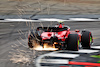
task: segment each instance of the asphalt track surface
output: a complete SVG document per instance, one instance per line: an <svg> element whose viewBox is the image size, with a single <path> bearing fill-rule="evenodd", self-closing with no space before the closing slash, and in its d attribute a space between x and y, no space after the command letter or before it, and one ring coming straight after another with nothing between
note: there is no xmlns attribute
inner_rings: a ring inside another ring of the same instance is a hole
<svg viewBox="0 0 100 67"><path fill-rule="evenodd" d="M29 30L37 27L41 25L42 24L44 25L42 26L47 26L51 24L52 25L57 24L57 22L42 22L44 23L40 22L42 23L35 22L31 23L32 22L28 23L30 22L25 23L27 22L23 23L25 22L20 23L22 22L13 22L15 23L9 22L1 22L0 25L0 67L28 67L26 66L31 67L35 67L35 64L34 63L36 58L41 55L51 52L53 51L38 51L30 50L27 45L27 40L28 32ZM80 29L80 30L85 29L90 30L92 32L94 39L94 45L99 45L100 47L100 22L66 22L63 24L68 25L71 27L71 30ZM85 58L81 58L79 59L74 59L77 60L86 60L86 58L84 59ZM22 60L25 56L26 60ZM86 54L85 56L88 58ZM19 56L21 57L18 57ZM21 59L18 59L19 58Z"/></svg>
<svg viewBox="0 0 100 67"><path fill-rule="evenodd" d="M25 18L32 19L43 18L43 14L44 16L44 18L48 18L48 15L50 16L49 18L53 17L54 18L63 18L65 19L70 17L72 16L66 16L67 15L72 15L73 18L73 15L78 15L82 14L83 16L77 16L80 17L84 17L84 15L90 16L85 18L96 18L100 17L99 15L100 13L100 4L99 0L94 0L97 2L90 0L86 0L86 3L82 0L79 0L83 2L79 3L69 3L67 2L68 0L64 0L62 1L66 1L66 3L64 2L52 2L52 0L18 0L1 0L0 3L0 19L11 18ZM35 67L35 59L39 56L53 51L34 51L29 49L27 45L27 40L28 32L32 27L30 26L36 27L40 25L39 23L26 23L14 22L16 23L8 22L1 22L0 25L0 67ZM100 45L100 22L67 22L63 23L66 24L70 26L72 30L76 29L86 29L90 30L93 34L94 38L94 45ZM86 58L83 56L79 58L75 58L74 60L76 61L80 60L87 60L88 56L86 53ZM42 24L45 26L47 26L52 23L46 22ZM96 14L96 16L92 15L90 14ZM58 14L62 14L64 15L59 15ZM54 23L52 24L56 24L58 23ZM57 15L56 17L55 14L57 14ZM70 0L68 1L72 1ZM98 13L98 17L97 16ZM45 16L46 14L47 16ZM19 16L16 16L17 15Z"/></svg>
<svg viewBox="0 0 100 67"><path fill-rule="evenodd" d="M37 15L82 15L80 14L85 15L93 15L91 14L95 15L99 15L100 14L99 10L100 12L100 1L98 0L0 0L0 19L3 18L7 17L8 18L16 18L16 16L12 16L8 17L6 16L13 15L18 15L17 17L23 18L22 17L24 16L22 15L26 15L29 17L27 18L32 18Z"/></svg>

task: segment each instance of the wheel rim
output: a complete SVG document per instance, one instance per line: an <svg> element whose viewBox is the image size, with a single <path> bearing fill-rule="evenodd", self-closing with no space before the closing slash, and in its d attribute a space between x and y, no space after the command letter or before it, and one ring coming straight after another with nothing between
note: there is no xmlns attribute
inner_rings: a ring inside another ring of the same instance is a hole
<svg viewBox="0 0 100 67"><path fill-rule="evenodd" d="M92 44L92 37L90 37L90 44Z"/></svg>
<svg viewBox="0 0 100 67"><path fill-rule="evenodd" d="M77 48L79 51L80 42L78 38L78 43Z"/></svg>
<svg viewBox="0 0 100 67"><path fill-rule="evenodd" d="M78 44L79 46L80 42L78 39Z"/></svg>

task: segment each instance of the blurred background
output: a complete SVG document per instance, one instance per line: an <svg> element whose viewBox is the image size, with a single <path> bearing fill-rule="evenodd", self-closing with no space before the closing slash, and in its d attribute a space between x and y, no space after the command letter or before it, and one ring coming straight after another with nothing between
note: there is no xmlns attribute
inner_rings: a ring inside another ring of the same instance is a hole
<svg viewBox="0 0 100 67"><path fill-rule="evenodd" d="M20 15L18 16L22 17L22 15L27 15L28 17L32 17L36 15L88 15L93 14L91 15L96 15L100 14L100 0L0 0L0 15L2 15L1 19L2 18L5 17L7 15Z"/></svg>

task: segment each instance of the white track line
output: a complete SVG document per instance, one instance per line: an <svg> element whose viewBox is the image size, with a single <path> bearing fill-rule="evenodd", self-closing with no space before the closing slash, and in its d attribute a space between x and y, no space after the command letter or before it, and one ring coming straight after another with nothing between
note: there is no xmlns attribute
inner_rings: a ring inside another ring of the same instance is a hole
<svg viewBox="0 0 100 67"><path fill-rule="evenodd" d="M84 18L68 18L68 20L59 19L55 18L41 18L37 20L25 19L8 19L0 20L0 22L35 22L48 21L100 21L99 17L98 19L94 19Z"/></svg>
<svg viewBox="0 0 100 67"><path fill-rule="evenodd" d="M53 18L41 18L38 20L43 21L69 21L67 20L59 19Z"/></svg>
<svg viewBox="0 0 100 67"><path fill-rule="evenodd" d="M63 51L64 50L60 51L58 52L69 52L80 53L90 53L99 52L99 50L95 50L87 49L81 49L78 51L68 51L65 50Z"/></svg>
<svg viewBox="0 0 100 67"><path fill-rule="evenodd" d="M84 18L69 18L69 20L74 21L98 21L98 19L94 19Z"/></svg>
<svg viewBox="0 0 100 67"><path fill-rule="evenodd" d="M56 57L62 57L71 58L75 58L79 56L79 54L64 54L60 53L56 53L54 54L50 54L47 56Z"/></svg>
<svg viewBox="0 0 100 67"><path fill-rule="evenodd" d="M35 20L25 19L5 19L5 21L9 21L16 22L34 22L39 20Z"/></svg>
<svg viewBox="0 0 100 67"><path fill-rule="evenodd" d="M91 46L91 48L98 49L100 49L100 46Z"/></svg>
<svg viewBox="0 0 100 67"><path fill-rule="evenodd" d="M42 58L41 63L45 63L54 64L68 64L69 60L57 59L43 59Z"/></svg>
<svg viewBox="0 0 100 67"><path fill-rule="evenodd" d="M82 53L90 53L99 52L99 50L95 50L87 49L82 49L77 52Z"/></svg>

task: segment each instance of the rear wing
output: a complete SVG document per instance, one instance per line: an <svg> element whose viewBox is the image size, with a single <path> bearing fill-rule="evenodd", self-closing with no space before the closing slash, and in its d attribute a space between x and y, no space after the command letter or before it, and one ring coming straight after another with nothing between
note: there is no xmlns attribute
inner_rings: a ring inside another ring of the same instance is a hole
<svg viewBox="0 0 100 67"><path fill-rule="evenodd" d="M37 30L42 30L46 32L56 32L63 31L68 29L68 27L61 28L57 27L38 27Z"/></svg>

